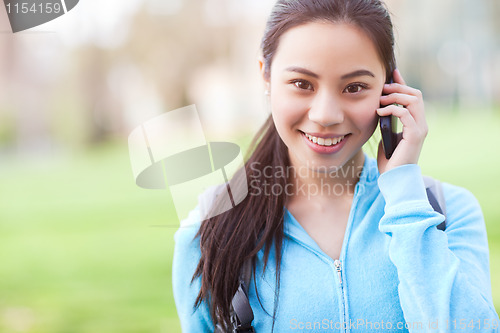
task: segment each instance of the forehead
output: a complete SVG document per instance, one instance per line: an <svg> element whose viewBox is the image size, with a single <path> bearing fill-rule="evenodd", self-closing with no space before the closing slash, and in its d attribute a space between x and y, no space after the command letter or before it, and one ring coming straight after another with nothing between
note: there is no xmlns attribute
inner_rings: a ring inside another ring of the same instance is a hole
<svg viewBox="0 0 500 333"><path fill-rule="evenodd" d="M384 66L371 39L359 28L350 24L340 23L312 22L289 29L281 36L278 47L273 60L273 70L279 71L291 65L306 67L311 70L334 75L340 75L347 71L364 67L375 72L379 75L384 72Z"/></svg>

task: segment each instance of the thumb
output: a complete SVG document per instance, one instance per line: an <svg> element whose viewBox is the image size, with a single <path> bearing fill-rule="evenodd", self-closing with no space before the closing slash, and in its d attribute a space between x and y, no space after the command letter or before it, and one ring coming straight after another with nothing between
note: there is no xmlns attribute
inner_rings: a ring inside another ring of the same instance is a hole
<svg viewBox="0 0 500 333"><path fill-rule="evenodd" d="M385 156L384 148L383 147L382 140L380 140L377 155L377 160L379 172L381 174L387 170L387 166L390 161L390 160L394 161L393 156L396 154L397 146L392 156L391 155L391 159L387 159ZM397 133L397 144L399 144L403 137L403 133Z"/></svg>

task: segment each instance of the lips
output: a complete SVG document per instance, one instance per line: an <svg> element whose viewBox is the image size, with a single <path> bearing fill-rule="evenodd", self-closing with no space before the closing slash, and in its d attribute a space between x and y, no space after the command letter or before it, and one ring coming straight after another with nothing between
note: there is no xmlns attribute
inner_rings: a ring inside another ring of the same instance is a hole
<svg viewBox="0 0 500 333"><path fill-rule="evenodd" d="M314 136L308 133L303 133L305 132L300 131L306 143L311 149L317 153L324 154L330 154L335 153L342 149L342 148L350 135L349 134L345 135L330 135L332 134L327 135L323 134L322 137Z"/></svg>
<svg viewBox="0 0 500 333"><path fill-rule="evenodd" d="M303 134L312 142L319 145L324 146L330 146L335 145L344 140L345 136L342 136L327 138L313 136L306 133Z"/></svg>

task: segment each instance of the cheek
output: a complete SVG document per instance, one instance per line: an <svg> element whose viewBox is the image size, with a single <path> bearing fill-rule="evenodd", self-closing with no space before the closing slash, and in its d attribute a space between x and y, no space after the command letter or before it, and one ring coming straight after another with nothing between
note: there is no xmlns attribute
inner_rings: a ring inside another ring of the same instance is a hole
<svg viewBox="0 0 500 333"><path fill-rule="evenodd" d="M354 104L349 110L352 110L351 115L353 121L358 127L364 131L368 131L373 132L376 126L378 120L378 116L375 110L380 107L380 103L379 96L375 96L374 98L370 98L360 102Z"/></svg>
<svg viewBox="0 0 500 333"><path fill-rule="evenodd" d="M273 88L271 95L271 109L276 126L279 124L290 126L301 121L301 120L307 113L308 107L308 103L305 102L304 99L296 98L287 90L287 87L278 86Z"/></svg>

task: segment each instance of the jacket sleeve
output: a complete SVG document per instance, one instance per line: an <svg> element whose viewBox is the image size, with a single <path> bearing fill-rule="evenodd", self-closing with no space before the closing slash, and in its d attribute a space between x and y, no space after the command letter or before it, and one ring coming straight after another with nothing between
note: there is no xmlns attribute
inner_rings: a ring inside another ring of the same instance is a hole
<svg viewBox="0 0 500 333"><path fill-rule="evenodd" d="M197 206L181 223L179 228L174 235L175 245L172 272L172 281L174 298L183 333L191 333L214 332L214 327L212 323L207 302L202 302L198 308L194 309L194 304L201 287L201 280L199 276L191 283L192 278L201 255L199 244L199 238L194 238L200 226L201 221L200 217L199 206Z"/></svg>
<svg viewBox="0 0 500 333"><path fill-rule="evenodd" d="M447 215L445 233L435 227L444 221L444 216L434 211L428 201L419 165L412 164L398 167L390 170L380 176L378 182L380 190L386 202L384 215L379 224L379 230L390 236L389 257L397 269L399 281L398 289L405 320L412 323L422 323L423 332L498 332L499 319L492 302L489 266L489 255L485 224L481 209L475 197L465 189L447 184L443 184Z"/></svg>

